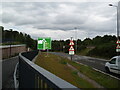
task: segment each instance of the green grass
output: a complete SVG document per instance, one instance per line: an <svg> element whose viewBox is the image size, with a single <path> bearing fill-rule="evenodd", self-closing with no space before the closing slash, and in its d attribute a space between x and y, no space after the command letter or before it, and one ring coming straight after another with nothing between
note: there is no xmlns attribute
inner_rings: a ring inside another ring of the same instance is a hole
<svg viewBox="0 0 120 90"><path fill-rule="evenodd" d="M80 55L93 57L98 58L105 59L109 60L111 58L99 56L91 55L93 56L88 55L89 51L90 51L94 48L86 48L77 53L77 55Z"/></svg>
<svg viewBox="0 0 120 90"><path fill-rule="evenodd" d="M93 50L90 48L85 48L85 49L80 51L78 54L79 55L87 55L90 50Z"/></svg>
<svg viewBox="0 0 120 90"><path fill-rule="evenodd" d="M119 87L118 83L119 85L120 81L109 76L101 73L92 69L91 67L85 66L69 60L65 58L57 56L58 55L49 54L49 57L44 57L47 55L44 53L41 54L43 55L38 55L38 56L35 63L49 71L54 74L67 81L76 86L80 88L94 88L94 86L90 83L87 81L81 78L77 75L77 71L74 71L70 69L67 65L67 63L68 63L73 66L77 69L82 73L90 78L94 80L101 85L106 88L117 88Z"/></svg>
<svg viewBox="0 0 120 90"><path fill-rule="evenodd" d="M94 80L104 87L107 88L116 88L120 87L120 85L119 87L120 81L107 75L101 73L92 69L91 67L82 65L72 61L68 60L67 60L69 64L70 64L76 68L85 75Z"/></svg>
<svg viewBox="0 0 120 90"><path fill-rule="evenodd" d="M50 54L49 53L49 58L48 56L47 58L45 53L42 53L42 55L38 55L38 57L36 59L35 63L40 66L54 74L59 77L78 87L81 88L94 88L94 86L90 83L87 81L83 79L78 76L76 71L74 71L65 64L67 64L65 60L67 59L54 55Z"/></svg>

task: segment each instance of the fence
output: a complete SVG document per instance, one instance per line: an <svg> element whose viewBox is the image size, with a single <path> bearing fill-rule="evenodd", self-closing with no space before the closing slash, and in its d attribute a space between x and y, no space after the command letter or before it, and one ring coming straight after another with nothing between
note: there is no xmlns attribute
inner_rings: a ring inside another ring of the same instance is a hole
<svg viewBox="0 0 120 90"><path fill-rule="evenodd" d="M32 52L28 52L19 54L19 88L51 88L64 89L69 88L78 89L78 88L67 82L51 73L37 65L30 61L37 55L38 51L30 51Z"/></svg>

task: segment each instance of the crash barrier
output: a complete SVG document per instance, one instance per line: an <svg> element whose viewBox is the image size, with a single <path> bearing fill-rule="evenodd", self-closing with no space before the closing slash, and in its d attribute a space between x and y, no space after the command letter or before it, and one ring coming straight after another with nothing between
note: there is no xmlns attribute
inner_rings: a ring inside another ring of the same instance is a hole
<svg viewBox="0 0 120 90"><path fill-rule="evenodd" d="M38 51L32 51L30 52L20 53L19 56L19 88L51 88L64 89L69 88L78 89L78 88L62 79L49 72L41 67L37 65L32 62L32 59L37 55Z"/></svg>

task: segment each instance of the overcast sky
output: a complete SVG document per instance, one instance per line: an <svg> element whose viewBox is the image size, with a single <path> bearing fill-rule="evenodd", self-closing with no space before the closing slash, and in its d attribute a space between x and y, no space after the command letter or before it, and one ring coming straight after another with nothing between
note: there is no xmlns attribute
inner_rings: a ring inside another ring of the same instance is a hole
<svg viewBox="0 0 120 90"><path fill-rule="evenodd" d="M90 37L88 38L92 38L98 35L102 36L107 34L112 35L116 35L116 9L117 8L108 6L109 2L33 2L14 2L16 3L10 2L4 2L6 3L2 3L2 12L0 12L0 18L3 20L0 22L5 28L6 29L11 29L26 33L31 35L32 38L36 39L39 37L50 37L53 39L58 39L56 40L65 39L63 40L68 39L72 36L75 40L76 38L76 37L83 40L84 39ZM116 5L117 5L117 2L111 2ZM76 26L77 30L75 32L75 28Z"/></svg>

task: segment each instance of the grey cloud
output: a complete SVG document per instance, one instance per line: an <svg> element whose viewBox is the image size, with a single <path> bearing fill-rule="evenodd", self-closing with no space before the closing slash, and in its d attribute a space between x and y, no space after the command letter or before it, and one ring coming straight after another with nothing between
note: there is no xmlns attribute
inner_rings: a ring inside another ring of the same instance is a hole
<svg viewBox="0 0 120 90"><path fill-rule="evenodd" d="M84 16L79 14L68 14L66 15L58 15L56 18L56 22L55 20L54 24L83 24L85 21L84 17L85 18L87 19L88 18Z"/></svg>
<svg viewBox="0 0 120 90"><path fill-rule="evenodd" d="M43 2L37 3L28 3L23 2L25 3L3 3L3 10L2 19L3 23L12 23L15 25L20 26L24 26L29 25L33 27L34 28L40 29L61 30L65 30L63 31L69 30L73 30L75 26L76 28L77 26L78 30L83 30L87 32L94 32L92 33L101 32L105 33L109 32L113 33L116 27L116 12L115 8L110 8L108 5L108 3L73 3L63 3L65 2L59 3L47 3Z"/></svg>

